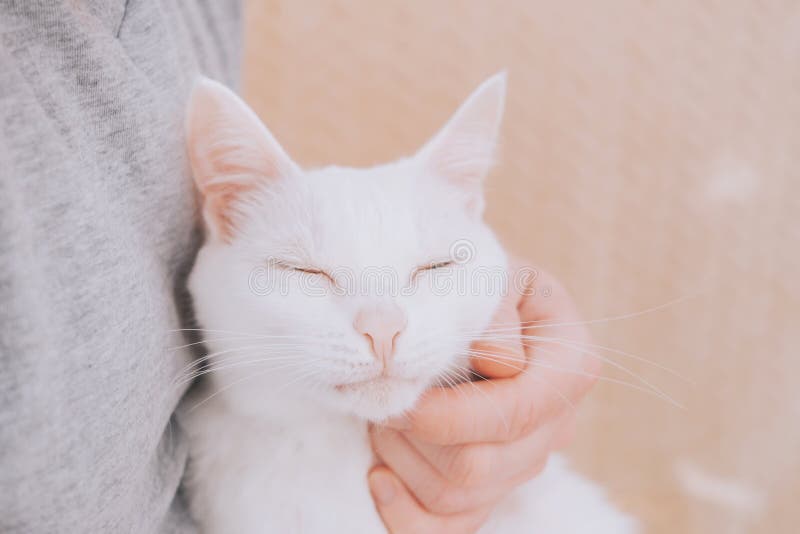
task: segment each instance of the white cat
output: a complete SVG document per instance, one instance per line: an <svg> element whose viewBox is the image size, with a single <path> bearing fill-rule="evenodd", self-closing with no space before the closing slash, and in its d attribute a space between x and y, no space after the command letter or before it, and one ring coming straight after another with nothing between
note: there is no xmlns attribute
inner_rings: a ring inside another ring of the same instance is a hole
<svg viewBox="0 0 800 534"><path fill-rule="evenodd" d="M496 75L480 86L432 141L413 157L368 169L334 167L305 171L291 160L251 110L233 93L214 81L202 79L193 92L188 110L187 131L189 156L203 200L206 238L188 282L209 352L206 387L187 403L185 421L190 437L190 465L186 483L193 515L204 533L385 533L368 489L367 474L373 462L366 426L410 409L423 391L456 365L467 366L465 332L486 328L501 295L488 284L457 285L487 275L499 278L505 271L506 255L483 219L483 181L491 164L505 99L505 75ZM498 507L481 532L551 534L634 533L634 523L607 504L600 490L570 471L555 457L540 476L523 486ZM451 245L469 242L471 257L452 258Z"/></svg>

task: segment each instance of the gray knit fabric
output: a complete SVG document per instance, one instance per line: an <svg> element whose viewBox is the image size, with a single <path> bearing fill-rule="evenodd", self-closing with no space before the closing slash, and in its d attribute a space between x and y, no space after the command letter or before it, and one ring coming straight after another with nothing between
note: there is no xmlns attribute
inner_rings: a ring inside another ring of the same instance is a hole
<svg viewBox="0 0 800 534"><path fill-rule="evenodd" d="M171 383L189 357L186 351L167 350L180 340L167 334L180 326L179 287L197 245L195 201L183 143L182 115L191 83L199 71L232 85L238 77L240 26L237 0L0 0L0 533L136 533L193 531L178 491L186 456L186 442L171 415L183 391Z"/></svg>

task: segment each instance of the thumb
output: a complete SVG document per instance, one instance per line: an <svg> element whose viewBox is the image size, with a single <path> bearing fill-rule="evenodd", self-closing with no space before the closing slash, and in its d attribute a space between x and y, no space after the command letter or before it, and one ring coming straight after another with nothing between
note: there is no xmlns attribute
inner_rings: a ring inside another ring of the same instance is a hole
<svg viewBox="0 0 800 534"><path fill-rule="evenodd" d="M488 329L470 346L471 364L476 373L486 378L507 378L515 375L525 368L527 362L520 335L521 321L517 306L519 295L512 291L504 297L495 313Z"/></svg>
<svg viewBox="0 0 800 534"><path fill-rule="evenodd" d="M391 470L384 466L380 466L373 469L369 475L369 486L378 511L388 531L392 534L416 533L424 534L437 532L436 518L430 515L415 499Z"/></svg>

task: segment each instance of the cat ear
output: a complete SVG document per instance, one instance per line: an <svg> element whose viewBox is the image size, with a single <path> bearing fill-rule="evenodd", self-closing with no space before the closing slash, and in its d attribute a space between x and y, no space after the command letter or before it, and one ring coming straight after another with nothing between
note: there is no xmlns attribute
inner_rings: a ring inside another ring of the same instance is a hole
<svg viewBox="0 0 800 534"><path fill-rule="evenodd" d="M492 164L505 102L506 86L506 73L501 72L484 81L467 99L443 128L420 151L416 156L428 170L445 179L463 191L467 196L467 210L478 216L483 212L483 182Z"/></svg>
<svg viewBox="0 0 800 534"><path fill-rule="evenodd" d="M236 94L221 84L207 78L200 78L191 93L187 112L186 131L188 153L196 184L203 197L203 213L207 226L213 237L227 241L235 232L237 221L237 201L261 184L296 174L300 171L255 114Z"/></svg>

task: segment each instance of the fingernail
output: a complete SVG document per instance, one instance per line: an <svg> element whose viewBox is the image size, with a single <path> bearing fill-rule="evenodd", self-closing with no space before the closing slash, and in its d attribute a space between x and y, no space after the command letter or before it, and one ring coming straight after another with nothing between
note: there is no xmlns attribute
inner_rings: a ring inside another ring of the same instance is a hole
<svg viewBox="0 0 800 534"><path fill-rule="evenodd" d="M410 430L412 426L410 421L405 417L399 417L395 418L391 418L385 422L384 426L400 431L405 431Z"/></svg>
<svg viewBox="0 0 800 534"><path fill-rule="evenodd" d="M377 472L370 476L370 486L373 496L378 503L385 506L391 503L395 496L396 492L396 488L391 476L385 473Z"/></svg>

